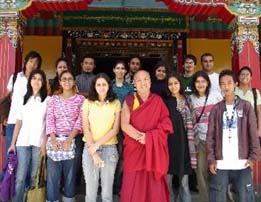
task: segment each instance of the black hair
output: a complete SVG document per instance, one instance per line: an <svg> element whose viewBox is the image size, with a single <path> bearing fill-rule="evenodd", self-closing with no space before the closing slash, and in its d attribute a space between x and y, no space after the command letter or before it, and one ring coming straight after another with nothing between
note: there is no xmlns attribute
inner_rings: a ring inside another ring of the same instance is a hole
<svg viewBox="0 0 261 202"><path fill-rule="evenodd" d="M112 83L108 75L104 73L100 73L95 76L90 85L90 87L87 98L92 101L96 101L99 100L99 96L96 90L95 86L98 79L101 78L105 79L108 84L109 88L106 96L105 101L113 102L116 98L116 96L114 92L113 91L112 87Z"/></svg>
<svg viewBox="0 0 261 202"><path fill-rule="evenodd" d="M27 91L24 97L24 101L23 104L25 105L29 99L33 94L33 90L31 84L31 80L33 79L34 75L38 74L41 75L42 81L42 86L39 91L40 96L41 100L41 102L43 102L47 96L47 81L46 76L44 72L45 71L43 71L39 69L36 69L34 70L30 73L27 85Z"/></svg>
<svg viewBox="0 0 261 202"><path fill-rule="evenodd" d="M116 61L114 66L113 69L119 64L122 64L126 70L127 70L125 62L123 60L120 60Z"/></svg>
<svg viewBox="0 0 261 202"><path fill-rule="evenodd" d="M193 60L194 64L196 65L197 64L197 60L196 56L195 56L191 54L187 54L189 55L185 55L183 62L184 65L187 59L189 59Z"/></svg>
<svg viewBox="0 0 261 202"><path fill-rule="evenodd" d="M156 64L154 68L153 67L153 71L152 80L155 81L157 80L156 75L156 71L158 68L163 66L164 68L165 66L166 74L166 78L168 76L169 70L165 61L161 60L159 60Z"/></svg>
<svg viewBox="0 0 261 202"><path fill-rule="evenodd" d="M238 75L240 75L243 70L245 70L249 71L249 72L252 77L253 74L251 68L248 66L244 66L239 70Z"/></svg>
<svg viewBox="0 0 261 202"><path fill-rule="evenodd" d="M74 82L76 78L74 74L69 70L65 70L62 72L61 73L59 77L59 80L61 80L61 79L63 75L63 74L68 73L72 75Z"/></svg>
<svg viewBox="0 0 261 202"><path fill-rule="evenodd" d="M180 85L180 89L179 91L180 95L184 96L185 98L185 93L183 84L181 78L179 74L172 72L174 73L170 73L167 77L166 82L167 85L165 86L167 86L166 93L167 96L171 96L171 93L168 87L168 83L170 78L174 77L175 78L179 81Z"/></svg>
<svg viewBox="0 0 261 202"><path fill-rule="evenodd" d="M92 57L88 55L84 55L81 60L81 63L83 63L86 58L89 58L93 60L95 65L95 59Z"/></svg>
<svg viewBox="0 0 261 202"><path fill-rule="evenodd" d="M209 53L205 53L201 55L201 62L202 62L204 57L208 56L212 57L213 61L214 59L214 58L213 54Z"/></svg>
<svg viewBox="0 0 261 202"><path fill-rule="evenodd" d="M57 72L56 71L56 76L52 79L49 80L50 85L51 89L51 90L52 95L55 91L59 90L60 86L59 81L59 77ZM55 68L57 69L58 64L62 61L66 63L69 70L67 59L66 61L66 59L61 57L62 58L58 58L55 63Z"/></svg>
<svg viewBox="0 0 261 202"><path fill-rule="evenodd" d="M40 69L41 67L42 62L42 58L38 52L34 51L30 51L25 57L23 65L23 71L25 74L26 70L26 66L27 62L31 59L37 58L38 62L38 65L36 69Z"/></svg>
<svg viewBox="0 0 261 202"><path fill-rule="evenodd" d="M235 84L237 81L236 77L233 71L229 69L224 69L226 70L222 70L219 75L219 84L221 79L221 78L225 76L231 76Z"/></svg>
<svg viewBox="0 0 261 202"><path fill-rule="evenodd" d="M139 56L138 55L134 55L130 58L129 62L131 62L131 60L135 58L139 59L140 63L141 61L141 60Z"/></svg>
<svg viewBox="0 0 261 202"><path fill-rule="evenodd" d="M58 64L62 61L66 63L67 67L68 65L68 61L64 58L61 57L57 59L55 63L55 68L57 69ZM68 66L68 68L69 68L69 67Z"/></svg>
<svg viewBox="0 0 261 202"><path fill-rule="evenodd" d="M192 80L192 92L197 96L199 96L199 94L198 90L197 90L195 85L196 81L198 78L198 77L202 77L203 78L208 82L208 86L207 86L205 94L208 95L210 91L211 83L211 82L207 73L203 71L198 71L193 75Z"/></svg>

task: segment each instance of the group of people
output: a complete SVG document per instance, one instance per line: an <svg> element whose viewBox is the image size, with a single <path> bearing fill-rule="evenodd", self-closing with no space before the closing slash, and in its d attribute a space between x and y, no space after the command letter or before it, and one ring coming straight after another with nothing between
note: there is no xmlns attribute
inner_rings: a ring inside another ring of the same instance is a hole
<svg viewBox="0 0 261 202"><path fill-rule="evenodd" d="M102 201L113 202L113 193L120 194L121 202L172 202L177 201L192 202L188 182L193 170L196 170L200 201L221 202L226 201L229 184L232 183L239 201L254 202L254 192L251 173L252 164L260 157L260 148L258 137L261 133L260 106L261 102L259 91L251 88L251 79L252 73L250 67L243 67L239 73L239 83L231 70L223 70L219 75L213 71L214 56L208 52L201 56L202 71L194 72L197 61L195 55L185 55L184 60L184 74L180 75L171 71L164 61L160 61L156 64L152 75L141 69L141 60L137 57L130 58L128 71L124 61L117 61L112 69L116 77L112 80L104 73L94 74L95 62L93 58L86 56L81 61L82 73L75 77L71 71L65 59L61 58L56 61L56 77L48 81L41 67L41 57L38 52L32 51L26 55L22 72L18 73L15 83L12 75L8 84L8 90L12 95L12 102L6 130L6 153L13 151L17 153L18 165L16 176L14 202L23 202L27 183L28 172L30 177L29 187L34 185L39 156L47 156L47 202L59 202L61 189L64 202L75 202L75 186L79 170L82 169L86 185L85 202L96 202L99 185L101 189Z"/></svg>

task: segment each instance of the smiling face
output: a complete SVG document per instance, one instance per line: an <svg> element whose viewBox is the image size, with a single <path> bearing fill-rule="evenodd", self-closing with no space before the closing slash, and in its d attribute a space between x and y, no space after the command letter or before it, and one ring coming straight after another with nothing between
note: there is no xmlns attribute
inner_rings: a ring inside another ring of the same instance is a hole
<svg viewBox="0 0 261 202"><path fill-rule="evenodd" d="M245 84L247 85L251 83L252 77L250 72L246 69L245 69L241 71L239 75L239 80L240 84Z"/></svg>
<svg viewBox="0 0 261 202"><path fill-rule="evenodd" d="M39 92L43 84L43 79L41 75L36 73L37 74L34 74L32 78L30 83L34 93L35 93Z"/></svg>
<svg viewBox="0 0 261 202"><path fill-rule="evenodd" d="M164 66L160 66L156 69L155 74L155 76L157 80L162 80L166 79L167 74L166 73L166 67Z"/></svg>
<svg viewBox="0 0 261 202"><path fill-rule="evenodd" d="M170 77L168 80L168 88L172 96L176 97L176 96L180 94L180 87L181 89L180 83L178 79L174 77Z"/></svg>
<svg viewBox="0 0 261 202"><path fill-rule="evenodd" d="M120 63L116 64L116 65L113 69L114 74L115 72L115 77L118 79L124 79L124 77L127 71L124 65L125 64Z"/></svg>
<svg viewBox="0 0 261 202"><path fill-rule="evenodd" d="M107 94L109 89L109 85L107 81L103 78L98 78L96 81L95 85L95 89L99 97L107 97Z"/></svg>
<svg viewBox="0 0 261 202"><path fill-rule="evenodd" d="M193 60L189 58L187 58L184 63L184 68L185 72L189 73L193 73L195 68L195 64Z"/></svg>
<svg viewBox="0 0 261 202"><path fill-rule="evenodd" d="M60 84L63 90L70 91L68 90L73 90L73 88L75 84L75 82L72 74L68 72L67 72L63 74L62 75L60 79Z"/></svg>
<svg viewBox="0 0 261 202"><path fill-rule="evenodd" d="M209 73L213 71L214 63L214 58L211 56L208 55L203 57L201 62L203 71L208 72L206 73L210 72Z"/></svg>
<svg viewBox="0 0 261 202"><path fill-rule="evenodd" d="M199 76L199 78L198 76L195 82L195 87L198 92L199 95L205 95L206 93L207 86L209 85L208 81L203 78L204 77Z"/></svg>
<svg viewBox="0 0 261 202"><path fill-rule="evenodd" d="M129 69L132 74L136 73L140 68L141 65L140 60L139 58L132 58L130 61L129 65Z"/></svg>
<svg viewBox="0 0 261 202"><path fill-rule="evenodd" d="M141 71L137 72L134 76L134 84L136 87L138 94L146 94L150 92L151 85L151 81L149 73L145 71Z"/></svg>

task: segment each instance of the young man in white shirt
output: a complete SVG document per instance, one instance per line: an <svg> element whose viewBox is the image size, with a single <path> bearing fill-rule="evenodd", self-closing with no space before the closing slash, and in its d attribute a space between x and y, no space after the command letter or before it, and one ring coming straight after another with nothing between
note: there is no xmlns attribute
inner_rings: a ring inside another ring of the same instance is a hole
<svg viewBox="0 0 261 202"><path fill-rule="evenodd" d="M205 53L201 55L201 60L202 70L207 73L210 79L211 83L211 88L210 90L214 92L221 92L219 85L219 74L215 72L214 71L214 56L210 53Z"/></svg>
<svg viewBox="0 0 261 202"><path fill-rule="evenodd" d="M207 135L207 147L208 153L207 157L211 174L210 179L209 200L212 202L226 202L227 196L228 185L231 181L236 190L236 194L239 202L254 202L254 190L251 172L254 163L260 156L260 147L258 139L256 118L254 110L250 103L239 98L234 92L236 85L236 78L231 70L223 70L219 76L220 87L224 95L224 100L216 104L212 110L209 119L209 125Z"/></svg>

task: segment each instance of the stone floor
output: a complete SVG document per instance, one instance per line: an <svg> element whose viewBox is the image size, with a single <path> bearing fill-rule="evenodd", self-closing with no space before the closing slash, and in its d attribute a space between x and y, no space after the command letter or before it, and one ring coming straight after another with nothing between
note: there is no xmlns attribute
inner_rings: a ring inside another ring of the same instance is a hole
<svg viewBox="0 0 261 202"><path fill-rule="evenodd" d="M85 202L84 199L84 195L77 195L76 198L76 202ZM193 193L192 194L192 202L199 202L198 195L199 194ZM118 196L114 196L114 202L119 202L120 201ZM101 201L100 197L97 201L97 202L101 202Z"/></svg>
<svg viewBox="0 0 261 202"><path fill-rule="evenodd" d="M76 202L85 202L84 198L85 190L85 185L82 177L79 187L78 185L76 188L76 194L77 192L76 198ZM261 202L261 185L259 185L256 189L258 192L255 193L256 197L256 201L254 202ZM191 192L192 198L192 202L200 202L198 192ZM115 195L114 198L114 202L120 202L119 197ZM98 196L97 202L101 202L100 196L99 198Z"/></svg>

